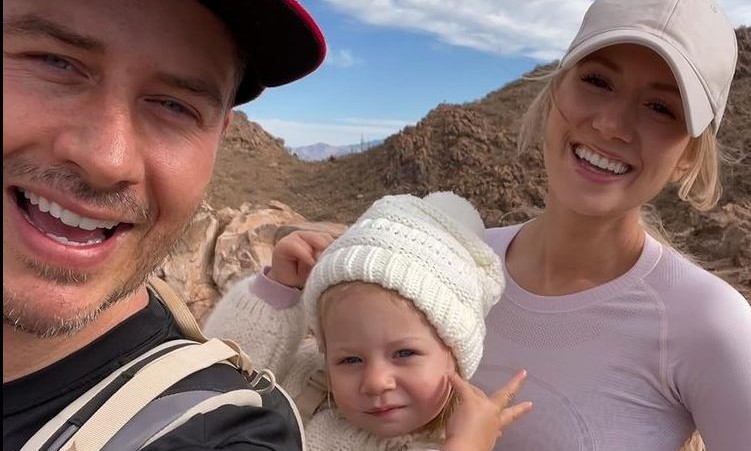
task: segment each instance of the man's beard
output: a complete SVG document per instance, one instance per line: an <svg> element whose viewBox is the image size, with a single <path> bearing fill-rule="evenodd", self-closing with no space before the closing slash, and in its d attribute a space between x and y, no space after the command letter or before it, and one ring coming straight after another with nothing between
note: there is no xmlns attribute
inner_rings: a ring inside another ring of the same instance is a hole
<svg viewBox="0 0 751 451"><path fill-rule="evenodd" d="M119 301L127 297L140 288L149 276L165 258L189 226L199 206L197 204L185 219L166 230L155 234L155 230L150 230L135 247L134 256L125 264L132 264L132 269L127 275L115 274L114 279L108 282L111 286L109 293L96 304L88 305L71 315L47 317L41 317L32 310L24 307L34 305L39 302L24 302L25 293L21 293L3 284L3 322L18 330L44 338L48 338L73 335L92 322L107 309ZM11 173L32 174L32 179L44 180L63 191L96 204L113 207L120 211L129 211L133 217L143 221L140 226L145 227L154 222L147 208L141 207L138 201L126 191L97 192L87 186L81 179L66 168L54 168L41 171L25 161L12 165ZM49 265L43 262L22 258L25 268L40 280L51 282L51 291L56 287L84 286L92 279L87 272L77 271L62 267ZM123 233L137 233L136 227ZM4 160L4 170L8 170L8 166Z"/></svg>

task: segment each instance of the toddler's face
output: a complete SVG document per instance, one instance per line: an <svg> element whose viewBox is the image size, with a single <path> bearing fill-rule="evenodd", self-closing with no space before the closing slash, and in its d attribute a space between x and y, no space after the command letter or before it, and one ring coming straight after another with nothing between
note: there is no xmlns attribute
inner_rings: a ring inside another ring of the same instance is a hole
<svg viewBox="0 0 751 451"><path fill-rule="evenodd" d="M326 364L330 375L332 392L337 405L350 422L380 437L391 437L416 431L434 419L440 412L450 394L448 374L456 370L449 348L441 341L428 321L411 303L376 285L358 284L330 301L321 320L326 350Z"/></svg>

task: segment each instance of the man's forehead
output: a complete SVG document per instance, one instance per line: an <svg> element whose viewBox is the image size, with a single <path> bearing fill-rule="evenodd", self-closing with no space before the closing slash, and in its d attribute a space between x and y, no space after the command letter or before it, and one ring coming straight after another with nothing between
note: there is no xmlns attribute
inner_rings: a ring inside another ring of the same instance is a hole
<svg viewBox="0 0 751 451"><path fill-rule="evenodd" d="M152 73L154 79L182 90L205 97L215 108L222 109L231 102L230 98L235 82L233 75L236 63L234 42L228 32L223 40L213 36L213 47L205 42L197 42L192 27L196 21L193 17L187 17L185 29L175 32L178 26L172 21L172 39L167 36L157 40L163 30L165 35L170 33L152 20L150 35L142 22L123 24L124 19L108 16L108 9L101 4L93 6L81 0L60 5L46 6L37 1L11 9L3 18L3 36L28 36L56 42L72 49L98 53L114 52L122 60L134 56L147 62L148 72L141 72L142 77ZM190 2L202 17L197 18L213 21L216 29L225 27L216 17L196 2ZM136 12L137 16L131 11L131 20L146 13ZM89 20L69 20L72 15ZM96 15L101 16L101 21L90 20Z"/></svg>
<svg viewBox="0 0 751 451"><path fill-rule="evenodd" d="M58 23L43 15L38 13L11 14L4 16L3 22L3 33L11 35L18 34L48 36L54 38L72 46L93 51L99 51L103 50L103 44L96 38L79 33L62 24Z"/></svg>

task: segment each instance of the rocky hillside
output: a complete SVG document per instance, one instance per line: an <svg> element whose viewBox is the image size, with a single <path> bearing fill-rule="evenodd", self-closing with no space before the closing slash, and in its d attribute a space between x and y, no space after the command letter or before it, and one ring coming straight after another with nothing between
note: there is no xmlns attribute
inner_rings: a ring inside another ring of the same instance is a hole
<svg viewBox="0 0 751 451"><path fill-rule="evenodd" d="M226 138L218 157L215 181L210 190L209 201L215 207L236 207L245 202L266 204L271 200L281 201L309 220L349 223L373 201L385 194L407 192L419 194L437 190L451 189L469 198L480 209L488 226L509 224L529 218L543 203L546 181L539 152L516 153L516 137L520 118L540 87L540 82L518 80L475 102L462 105L439 105L415 126L408 127L367 152L321 162L307 163L288 155L281 142L240 114ZM655 200L655 207L677 246L691 253L707 267L728 280L751 298L751 134L751 27L737 29L740 46L740 58L720 136L728 161L724 173L724 194L718 206L709 213L699 214L668 193Z"/></svg>

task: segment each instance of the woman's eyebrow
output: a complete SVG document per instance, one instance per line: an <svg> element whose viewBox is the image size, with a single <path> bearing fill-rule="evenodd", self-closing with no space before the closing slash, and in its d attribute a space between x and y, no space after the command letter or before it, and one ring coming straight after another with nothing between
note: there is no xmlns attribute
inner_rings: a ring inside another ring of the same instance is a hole
<svg viewBox="0 0 751 451"><path fill-rule="evenodd" d="M619 74L623 74L623 69L614 61L602 55L593 55L585 58L582 62L592 62L600 64L613 71ZM656 90L679 96L681 96L679 88L674 83L653 82L648 86Z"/></svg>

